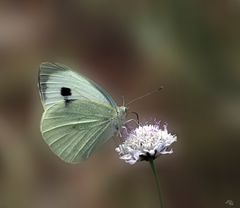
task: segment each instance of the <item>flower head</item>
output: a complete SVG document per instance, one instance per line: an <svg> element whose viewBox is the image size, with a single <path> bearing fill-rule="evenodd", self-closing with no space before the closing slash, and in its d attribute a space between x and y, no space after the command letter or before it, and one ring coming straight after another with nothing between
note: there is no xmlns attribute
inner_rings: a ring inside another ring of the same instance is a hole
<svg viewBox="0 0 240 208"><path fill-rule="evenodd" d="M134 164L138 161L149 160L154 159L158 156L162 154L170 154L173 152L172 149L169 149L172 144L173 143L177 140L176 136L169 133L168 134L167 126L165 125L162 130L159 126L159 124L154 124L156 125L146 125L140 126L132 131L131 133L127 135L126 140L120 145L116 149L120 156L120 159L122 159L126 162L130 164Z"/></svg>

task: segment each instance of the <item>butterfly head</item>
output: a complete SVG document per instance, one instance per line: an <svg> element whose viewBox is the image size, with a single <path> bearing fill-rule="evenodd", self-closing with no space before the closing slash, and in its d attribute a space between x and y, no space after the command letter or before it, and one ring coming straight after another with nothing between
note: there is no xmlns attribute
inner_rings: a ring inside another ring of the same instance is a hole
<svg viewBox="0 0 240 208"><path fill-rule="evenodd" d="M128 108L124 106L120 106L119 108L118 106L118 113L119 117L123 119L123 121L126 117L128 112Z"/></svg>

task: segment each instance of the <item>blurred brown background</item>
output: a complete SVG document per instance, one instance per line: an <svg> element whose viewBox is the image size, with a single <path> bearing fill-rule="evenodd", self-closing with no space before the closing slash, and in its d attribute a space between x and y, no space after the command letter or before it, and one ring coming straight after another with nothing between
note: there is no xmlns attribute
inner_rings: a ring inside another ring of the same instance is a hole
<svg viewBox="0 0 240 208"><path fill-rule="evenodd" d="M131 106L131 110L139 112L142 121L157 119L167 123L170 131L177 134L178 140L174 147L174 155L160 157L157 161L167 208L213 208L230 207L224 203L228 200L233 200L236 208L240 206L240 169L239 165L240 145L240 0L160 0L130 0L126 1L92 0L71 0L67 1L45 0L41 1L33 0L2 0L0 4L0 208L129 208L136 207L141 208L158 207L157 195L153 177L148 164L144 162L131 166L118 159L112 139L86 162L75 166L65 164L52 154L41 138L39 124L42 112L37 86L38 65L43 61L57 61L77 69L107 89L117 102L121 105L123 94L127 101L157 87L164 85L163 91Z"/></svg>

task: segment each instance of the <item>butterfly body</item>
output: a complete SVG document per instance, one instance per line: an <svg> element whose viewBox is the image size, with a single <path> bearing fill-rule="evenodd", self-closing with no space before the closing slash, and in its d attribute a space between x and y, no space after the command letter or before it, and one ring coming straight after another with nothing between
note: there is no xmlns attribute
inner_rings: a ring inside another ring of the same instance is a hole
<svg viewBox="0 0 240 208"><path fill-rule="evenodd" d="M45 111L44 111L41 122L41 131L45 141L53 152L63 160L70 163L76 163L88 158L95 149L116 134L120 130L124 123L127 113L127 108L123 106L118 107L109 94L90 80L62 65L49 63L44 63L40 65L39 82L40 95L43 105Z"/></svg>

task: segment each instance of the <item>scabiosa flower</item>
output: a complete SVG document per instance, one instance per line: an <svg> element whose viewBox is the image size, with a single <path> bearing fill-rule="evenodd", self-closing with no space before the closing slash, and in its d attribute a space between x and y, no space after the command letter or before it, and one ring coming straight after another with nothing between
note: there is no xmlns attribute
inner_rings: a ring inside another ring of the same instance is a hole
<svg viewBox="0 0 240 208"><path fill-rule="evenodd" d="M174 151L169 147L177 140L176 136L169 133L165 124L161 130L159 123L152 125L146 125L140 126L132 131L128 134L125 141L115 149L119 154L121 159L130 164L134 164L138 161L142 161L144 160L148 161L154 159L160 155L165 154L170 154Z"/></svg>

